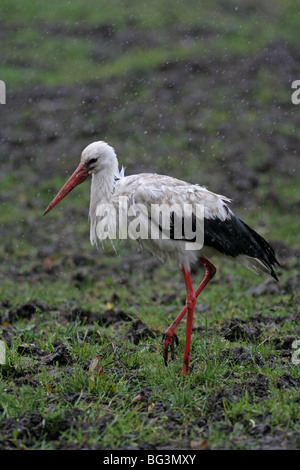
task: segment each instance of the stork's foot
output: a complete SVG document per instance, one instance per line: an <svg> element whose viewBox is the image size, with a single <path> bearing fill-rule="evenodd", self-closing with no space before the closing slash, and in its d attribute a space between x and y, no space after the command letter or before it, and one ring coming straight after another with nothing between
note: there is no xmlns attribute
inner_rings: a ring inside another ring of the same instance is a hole
<svg viewBox="0 0 300 470"><path fill-rule="evenodd" d="M191 357L189 353L188 353L187 357L184 357L184 361L181 371L181 375L184 376L188 374L189 370L189 364L192 358Z"/></svg>
<svg viewBox="0 0 300 470"><path fill-rule="evenodd" d="M175 346L175 345L178 346L179 342L178 336L177 336L176 332L169 329L162 335L163 355L164 360L166 367L168 364L168 359L169 349L171 353L171 359L174 360Z"/></svg>

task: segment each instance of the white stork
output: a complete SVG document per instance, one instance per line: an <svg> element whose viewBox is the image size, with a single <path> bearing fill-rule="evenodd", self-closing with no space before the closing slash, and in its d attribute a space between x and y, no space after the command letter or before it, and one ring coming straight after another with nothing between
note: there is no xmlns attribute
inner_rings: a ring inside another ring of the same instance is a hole
<svg viewBox="0 0 300 470"><path fill-rule="evenodd" d="M228 206L230 200L223 196L210 192L205 188L164 175L144 173L125 177L123 169L119 171L118 161L114 149L105 142L100 141L89 144L82 152L80 163L75 171L46 209L44 215L48 212L75 187L91 176L91 187L89 215L90 219L90 237L92 245L97 243L97 207L104 203L108 203L117 208L121 196L126 199L129 207L134 203L143 203L149 210L152 204L198 204L204 206L204 239L202 248L186 249L185 239L176 239L171 229L169 238L163 239L139 238L139 243L156 256L163 260L170 259L178 264L182 270L186 289L186 303L182 310L163 335L163 355L166 366L168 359L168 352L170 348L172 360L174 356L174 346L178 344L176 329L182 318L187 314L185 347L182 371L182 375L188 374L192 324L195 305L197 297L211 280L216 272L216 268L208 258L215 255L228 257L242 263L255 272L261 271L270 274L274 279L279 280L274 270L279 264L272 248L261 236L234 215ZM205 275L198 288L194 291L189 273L192 265L198 261L205 267ZM171 228L174 221L174 212L170 220ZM196 216L193 212L193 224L197 223Z"/></svg>

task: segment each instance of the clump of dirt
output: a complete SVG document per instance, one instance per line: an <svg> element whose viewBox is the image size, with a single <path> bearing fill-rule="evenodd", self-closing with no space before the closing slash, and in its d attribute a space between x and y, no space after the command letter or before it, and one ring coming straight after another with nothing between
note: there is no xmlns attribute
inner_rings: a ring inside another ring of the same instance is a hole
<svg viewBox="0 0 300 470"><path fill-rule="evenodd" d="M23 439L25 445L33 444L35 440L43 437L47 440L53 440L58 439L62 431L66 431L72 426L76 425L77 422L82 413L82 411L74 407L72 410L64 410L59 416L58 412L53 418L46 414L45 417L37 411L34 411L30 413L26 413L24 416L16 418L6 418L2 424L1 433L5 438Z"/></svg>
<svg viewBox="0 0 300 470"><path fill-rule="evenodd" d="M260 327L261 325L265 325L269 327L273 325L273 326L276 325L283 324L286 322L298 322L300 318L300 314L295 311L294 313L281 315L269 313L265 313L263 314L260 312L253 314L250 318L251 323L256 326ZM278 342L278 339L274 340Z"/></svg>
<svg viewBox="0 0 300 470"><path fill-rule="evenodd" d="M47 365L54 365L57 363L61 366L68 364L72 364L74 361L72 356L68 350L68 349L60 340L56 340L52 345L56 348L54 352L48 354L43 357L42 362Z"/></svg>
<svg viewBox="0 0 300 470"><path fill-rule="evenodd" d="M45 352L41 350L38 346L33 343L28 343L30 344L24 343L23 343L18 346L17 351L20 356L31 356L33 357L38 356L42 356L46 353Z"/></svg>
<svg viewBox="0 0 300 470"><path fill-rule="evenodd" d="M11 304L6 302L0 306L0 311L4 308L5 310L3 314L2 312L1 319L2 322L8 322L12 323L18 319L28 319L37 314L41 312L49 311L50 309L49 305L43 301L39 300L31 300L33 301L26 302L17 306L17 307L11 309L9 308Z"/></svg>
<svg viewBox="0 0 300 470"><path fill-rule="evenodd" d="M261 423L259 424L254 426L249 430L249 434L258 438L260 438L271 432L271 427L269 423Z"/></svg>
<svg viewBox="0 0 300 470"><path fill-rule="evenodd" d="M277 337L273 339L273 342L275 346L276 351L277 350L281 357L284 357L291 358L292 355L294 350L293 350L292 346L294 341L295 341L295 337L288 336L285 336L281 337Z"/></svg>
<svg viewBox="0 0 300 470"><path fill-rule="evenodd" d="M269 381L267 377L261 374L259 374L254 378L252 378L247 380L242 384L241 385L241 389L244 393L246 391L248 392L250 397L252 397L257 400L257 399L261 399L265 398L268 394L269 390Z"/></svg>
<svg viewBox="0 0 300 470"><path fill-rule="evenodd" d="M136 345L138 345L140 341L144 338L149 337L155 337L155 334L140 320L136 320L138 321L133 322L131 326L127 331L125 335L125 338L130 340Z"/></svg>
<svg viewBox="0 0 300 470"><path fill-rule="evenodd" d="M294 377L291 375L287 373L281 376L276 385L279 389L288 388L295 388L300 386L300 377Z"/></svg>
<svg viewBox="0 0 300 470"><path fill-rule="evenodd" d="M127 313L120 309L110 309L105 311L105 312L101 314L98 321L100 325L104 325L108 326L112 324L117 324L125 322L128 322L132 320L130 316Z"/></svg>
<svg viewBox="0 0 300 470"><path fill-rule="evenodd" d="M271 278L267 278L264 282L256 286L254 286L248 289L245 293L245 295L250 295L254 296L278 294L283 292L283 288Z"/></svg>
<svg viewBox="0 0 300 470"><path fill-rule="evenodd" d="M87 324L92 324L97 323L102 326L108 326L112 324L117 324L132 321L128 314L118 307L105 310L105 311L100 313L91 311L80 307L74 307L70 309L63 309L61 317L66 321L71 321L78 320Z"/></svg>
<svg viewBox="0 0 300 470"><path fill-rule="evenodd" d="M225 407L226 409L226 403L233 403L234 401L238 401L248 393L249 401L250 403L254 401L262 400L267 397L269 390L269 383L268 378L259 373L256 377L252 377L246 380L242 383L239 383L238 377L236 381L229 389L229 387L221 389L214 395L208 399L207 407L207 415L211 422L223 422L226 414ZM205 422L201 424L205 426Z"/></svg>
<svg viewBox="0 0 300 470"><path fill-rule="evenodd" d="M150 405L150 399L153 391L151 387L145 387L142 389L137 391L136 395L133 400L136 401L146 403L149 405Z"/></svg>
<svg viewBox="0 0 300 470"><path fill-rule="evenodd" d="M222 357L227 359L230 363L231 362L239 364L245 363L252 364L263 365L263 361L261 356L257 353L255 353L249 349L247 349L242 346L237 346L229 349L225 349L222 353Z"/></svg>
<svg viewBox="0 0 300 470"><path fill-rule="evenodd" d="M249 324L242 323L240 320L235 319L231 319L226 322L224 322L221 328L221 334L223 334L224 338L230 341L230 342L234 342L240 340L248 341L254 343L260 337L261 331L259 327Z"/></svg>

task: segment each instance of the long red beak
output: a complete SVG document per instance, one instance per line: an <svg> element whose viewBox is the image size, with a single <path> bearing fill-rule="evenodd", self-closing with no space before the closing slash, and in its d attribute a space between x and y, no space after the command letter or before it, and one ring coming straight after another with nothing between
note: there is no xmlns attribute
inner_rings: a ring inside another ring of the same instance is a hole
<svg viewBox="0 0 300 470"><path fill-rule="evenodd" d="M72 175L58 193L52 201L47 208L44 213L44 215L46 214L58 204L70 191L87 179L90 175L87 170L83 168L81 164L80 164Z"/></svg>

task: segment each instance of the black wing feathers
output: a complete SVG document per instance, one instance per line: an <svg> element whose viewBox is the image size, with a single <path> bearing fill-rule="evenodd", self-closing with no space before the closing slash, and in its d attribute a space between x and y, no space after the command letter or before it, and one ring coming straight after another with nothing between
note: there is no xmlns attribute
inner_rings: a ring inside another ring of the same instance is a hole
<svg viewBox="0 0 300 470"><path fill-rule="evenodd" d="M228 209L228 217L224 220L217 218L204 218L204 245L213 248L223 254L234 258L243 255L258 259L270 270L270 274L278 281L278 278L274 270L279 264L277 260L273 249L266 240L245 223L237 217ZM176 239L174 227L174 215L173 211L170 215L170 239ZM191 239L185 238L184 227L184 221L182 218L182 238L178 238L184 241L194 242L195 238ZM193 215L192 226L193 233L196 227L196 219ZM159 228L162 231L161 225Z"/></svg>
<svg viewBox="0 0 300 470"><path fill-rule="evenodd" d="M222 253L234 257L241 255L245 255L250 257L259 259L265 266L271 270L271 274L277 281L278 279L273 269L279 264L275 256L275 252L265 239L237 217L231 213L231 216L223 221L217 218L204 220L204 245L212 247Z"/></svg>

